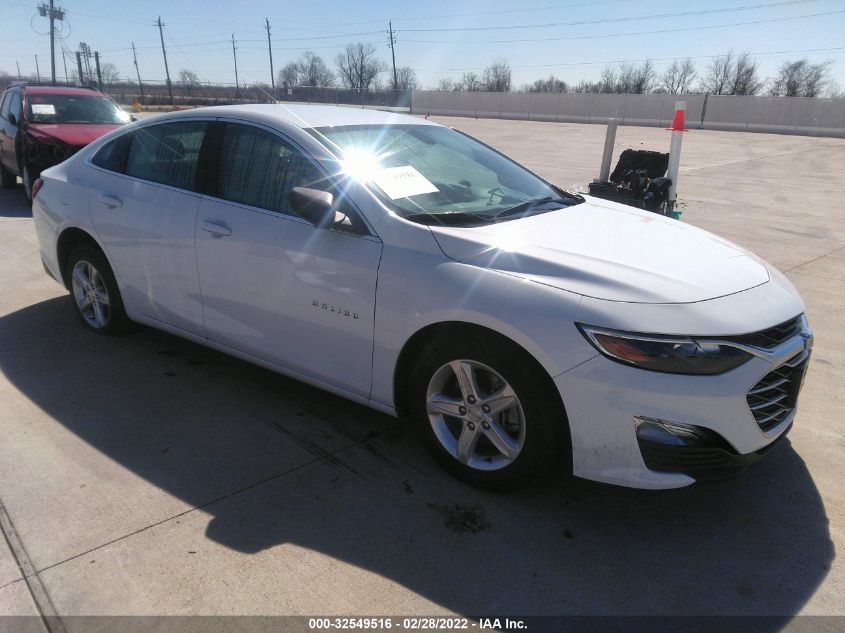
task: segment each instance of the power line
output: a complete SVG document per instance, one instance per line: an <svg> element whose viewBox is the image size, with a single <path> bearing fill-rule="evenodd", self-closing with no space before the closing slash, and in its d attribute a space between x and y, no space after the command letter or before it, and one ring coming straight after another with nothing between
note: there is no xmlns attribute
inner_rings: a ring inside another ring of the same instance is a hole
<svg viewBox="0 0 845 633"><path fill-rule="evenodd" d="M516 43L562 41L569 40L593 39L681 32L705 30L780 22L845 13L845 9L833 11L777 18L723 24L688 27L679 27L647 31L586 35L580 35L544 38L528 38L493 40L488 39L482 40L430 40L402 39L407 43L446 44L502 43Z"/></svg>
<svg viewBox="0 0 845 633"><path fill-rule="evenodd" d="M776 2L745 6L637 16L563 22L532 24L497 26L417 29L399 29L405 32L413 32L422 33L503 30L509 30L533 28L549 28L561 26L576 26L590 24L615 23L621 22L714 14L818 2L823 0L781 0ZM374 30L287 38L277 41L310 41L356 37L383 34L382 30ZM229 39L184 43L182 47L192 47L219 44L229 44ZM539 9L579 6L591 3L578 3L569 5L553 5ZM137 49L149 49L158 48L157 44L139 44ZM263 42L264 38L260 39L251 38L238 40L242 42ZM439 43L438 41L416 40L402 40L420 43ZM126 47L116 47L111 49L101 49L105 51L130 50ZM478 14L493 14L501 12L478 12ZM498 40L503 43L522 40ZM507 12L517 12L520 10L507 10ZM472 14L451 14L455 16ZM789 18L778 18L774 20L791 19ZM532 41L539 38L533 38L525 41ZM562 39L578 39L576 38L558 38ZM615 1L629 1L627 0L611 0Z"/></svg>
<svg viewBox="0 0 845 633"><path fill-rule="evenodd" d="M176 41L169 31L165 30L167 33L167 37L173 46L185 60L192 69L196 73L197 77L208 83L208 79L193 62L192 60Z"/></svg>
<svg viewBox="0 0 845 633"><path fill-rule="evenodd" d="M822 0L782 0L771 3L714 9L708 9L670 13L665 13L612 18L605 18L564 22L555 22L498 26L433 28L425 29L401 29L406 32L457 32L503 30L515 30L533 28L549 28L565 26L574 26L635 21L715 14L729 12L734 12L817 2Z"/></svg>

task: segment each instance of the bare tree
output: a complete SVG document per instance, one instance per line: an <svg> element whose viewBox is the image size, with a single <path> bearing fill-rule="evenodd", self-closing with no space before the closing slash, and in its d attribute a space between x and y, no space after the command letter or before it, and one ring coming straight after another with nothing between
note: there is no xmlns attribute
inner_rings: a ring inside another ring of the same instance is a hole
<svg viewBox="0 0 845 633"><path fill-rule="evenodd" d="M405 66L397 69L397 73L398 85L394 86L394 89L403 90L414 90L417 86L417 79L415 71L411 67Z"/></svg>
<svg viewBox="0 0 845 633"><path fill-rule="evenodd" d="M735 65L733 52L729 51L728 53L714 57L708 65L701 78L700 91L718 95L727 94L731 94L733 83Z"/></svg>
<svg viewBox="0 0 845 633"><path fill-rule="evenodd" d="M748 52L737 55L736 60L733 66L733 82L731 94L738 95L755 95L762 90L766 82L759 77L757 63Z"/></svg>
<svg viewBox="0 0 845 633"><path fill-rule="evenodd" d="M614 76L614 73L606 68L602 75L602 88L613 86L612 89L602 91L633 94L644 94L652 91L656 82L656 72L652 60L646 60L639 65L624 63L619 65L615 75L615 83L611 83L610 79Z"/></svg>
<svg viewBox="0 0 845 633"><path fill-rule="evenodd" d="M442 78L438 80L437 86L437 90L444 91L452 91L460 89L460 83L450 78Z"/></svg>
<svg viewBox="0 0 845 633"><path fill-rule="evenodd" d="M759 67L756 61L746 52L736 55L732 50L727 53L714 57L708 65L702 76L699 89L703 92L719 95L756 95L762 90L767 81L759 76Z"/></svg>
<svg viewBox="0 0 845 633"><path fill-rule="evenodd" d="M591 86L594 92L609 93L615 92L617 81L615 70L610 66L606 66L602 71L599 82Z"/></svg>
<svg viewBox="0 0 845 633"><path fill-rule="evenodd" d="M493 92L508 92L511 88L511 69L507 61L503 60L496 60L483 71L482 83L485 90Z"/></svg>
<svg viewBox="0 0 845 633"><path fill-rule="evenodd" d="M625 63L621 63L618 68L617 75L617 80L612 92L617 93L629 93L634 91L634 85L636 81L636 68L633 64Z"/></svg>
<svg viewBox="0 0 845 633"><path fill-rule="evenodd" d="M632 80L629 92L635 94L646 94L651 92L654 88L656 81L656 71L651 60L647 59L635 68L631 78Z"/></svg>
<svg viewBox="0 0 845 633"><path fill-rule="evenodd" d="M579 93L584 93L599 92L598 88L598 84L585 79L581 79L572 89L572 92Z"/></svg>
<svg viewBox="0 0 845 633"><path fill-rule="evenodd" d="M101 72L102 80L105 85L111 85L118 82L120 80L119 73L115 65L109 61L101 65Z"/></svg>
<svg viewBox="0 0 845 633"><path fill-rule="evenodd" d="M830 61L813 64L806 59L792 61L784 61L777 75L772 84L770 95L792 97L798 96L805 97L818 97L829 81Z"/></svg>
<svg viewBox="0 0 845 633"><path fill-rule="evenodd" d="M278 71L276 83L285 88L294 87L300 85L299 80L299 70L296 62L290 62Z"/></svg>
<svg viewBox="0 0 845 633"><path fill-rule="evenodd" d="M312 51L305 51L295 65L298 74L299 84L307 86L328 87L333 86L336 78L334 73L330 70L321 57Z"/></svg>
<svg viewBox="0 0 845 633"><path fill-rule="evenodd" d="M179 71L179 81L183 86L187 87L191 87L199 84L199 78L196 72L187 69L183 69Z"/></svg>
<svg viewBox="0 0 845 633"><path fill-rule="evenodd" d="M342 83L345 87L361 91L367 91L379 85L379 75L386 70L386 65L375 57L376 49L373 44L358 43L347 45L344 51L338 54L335 60Z"/></svg>
<svg viewBox="0 0 845 633"><path fill-rule="evenodd" d="M546 79L540 79L536 80L531 84L525 86L523 90L527 92L539 92L564 93L569 91L569 87L566 82L557 78L553 75L551 75Z"/></svg>
<svg viewBox="0 0 845 633"><path fill-rule="evenodd" d="M675 59L671 65L667 68L661 77L660 86L660 91L670 94L685 94L689 92L692 84L698 74L691 58L687 58L681 61Z"/></svg>
<svg viewBox="0 0 845 633"><path fill-rule="evenodd" d="M471 92L481 91L484 87L481 80L475 72L470 71L463 74L458 86L457 85L456 90L462 89Z"/></svg>
<svg viewBox="0 0 845 633"><path fill-rule="evenodd" d="M831 98L840 99L845 98L845 92L836 81L832 81L828 83L827 92L826 97Z"/></svg>

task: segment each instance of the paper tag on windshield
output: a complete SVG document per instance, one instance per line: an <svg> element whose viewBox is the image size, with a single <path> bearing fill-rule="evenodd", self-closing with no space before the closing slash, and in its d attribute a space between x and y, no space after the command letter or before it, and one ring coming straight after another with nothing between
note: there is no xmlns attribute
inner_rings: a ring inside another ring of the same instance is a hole
<svg viewBox="0 0 845 633"><path fill-rule="evenodd" d="M439 191L436 186L427 179L412 166L383 168L373 180L392 200Z"/></svg>
<svg viewBox="0 0 845 633"><path fill-rule="evenodd" d="M31 106L32 113L35 115L56 115L55 105L51 104L40 104L32 103Z"/></svg>

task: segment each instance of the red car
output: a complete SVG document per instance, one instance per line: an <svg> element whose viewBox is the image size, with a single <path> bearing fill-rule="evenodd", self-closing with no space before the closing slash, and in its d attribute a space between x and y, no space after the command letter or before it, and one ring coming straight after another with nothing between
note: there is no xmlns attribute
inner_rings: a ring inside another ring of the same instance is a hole
<svg viewBox="0 0 845 633"><path fill-rule="evenodd" d="M21 177L27 199L31 202L33 184L44 169L62 162L93 140L131 120L130 116L121 110L111 98L93 88L16 83L5 90L0 101L0 184L4 187L15 187L17 175Z"/></svg>

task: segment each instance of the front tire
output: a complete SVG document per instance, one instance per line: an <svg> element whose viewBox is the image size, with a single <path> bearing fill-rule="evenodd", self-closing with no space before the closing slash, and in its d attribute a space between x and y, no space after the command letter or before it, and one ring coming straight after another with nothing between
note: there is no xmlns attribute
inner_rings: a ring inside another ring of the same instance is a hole
<svg viewBox="0 0 845 633"><path fill-rule="evenodd" d="M40 174L36 172L30 164L26 162L24 162L21 174L25 196L28 203L32 204L33 199L32 194L34 184Z"/></svg>
<svg viewBox="0 0 845 633"><path fill-rule="evenodd" d="M552 383L541 367L523 350L490 337L469 338L456 336L453 340L438 339L429 344L418 361L410 382L410 411L416 429L434 458L452 474L470 484L482 488L496 490L513 490L529 484L560 464L568 463L568 437L566 417Z"/></svg>
<svg viewBox="0 0 845 633"><path fill-rule="evenodd" d="M75 312L84 326L91 331L104 335L122 334L129 329L130 322L126 314L113 272L104 255L100 250L91 246L83 245L75 248L69 256L66 268L67 283Z"/></svg>

